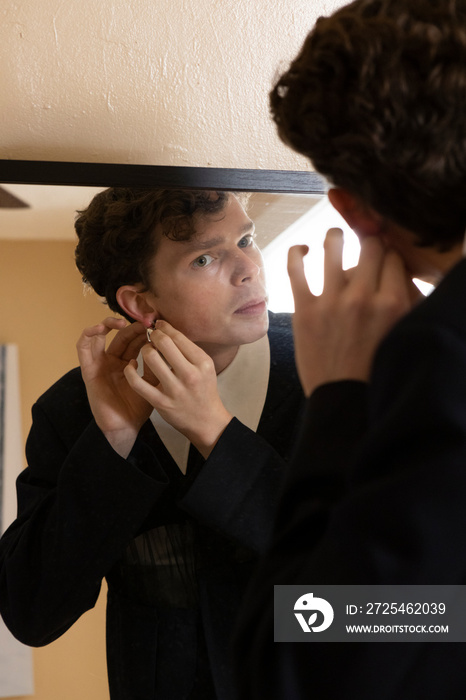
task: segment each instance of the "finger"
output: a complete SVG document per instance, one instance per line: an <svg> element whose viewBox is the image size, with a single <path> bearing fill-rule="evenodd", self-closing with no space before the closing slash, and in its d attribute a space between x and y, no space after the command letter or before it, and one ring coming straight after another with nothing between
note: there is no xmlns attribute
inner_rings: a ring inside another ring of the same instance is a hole
<svg viewBox="0 0 466 700"><path fill-rule="evenodd" d="M418 300L420 292L414 284L406 269L405 263L401 257L397 252L391 250L386 253L381 273L380 282L380 293L386 297L397 300L400 307L400 312L408 311L412 304Z"/></svg>
<svg viewBox="0 0 466 700"><path fill-rule="evenodd" d="M100 323L85 328L80 337L78 343L81 339L84 341L97 336L101 336L105 337L111 330L117 330L122 328L126 325L126 320L113 317L108 317Z"/></svg>
<svg viewBox="0 0 466 700"><path fill-rule="evenodd" d="M143 362L143 367L142 378L146 381L153 386L157 386L160 383L158 379L151 370L145 362ZM138 363L135 359L130 361L134 366L134 367L138 368Z"/></svg>
<svg viewBox="0 0 466 700"><path fill-rule="evenodd" d="M154 406L158 400L164 396L163 392L159 390L155 384L149 382L138 374L137 369L137 363L134 361L130 361L123 370L126 380L132 389L149 403Z"/></svg>
<svg viewBox="0 0 466 700"><path fill-rule="evenodd" d="M332 228L327 231L324 243L324 286L323 290L325 294L332 294L339 291L345 286L346 278L343 269L343 231L339 228Z"/></svg>
<svg viewBox="0 0 466 700"><path fill-rule="evenodd" d="M288 254L288 258L287 269L290 280L295 306L297 307L313 296L310 291L304 270L304 256L308 253L309 249L307 245L298 245L290 247Z"/></svg>
<svg viewBox="0 0 466 700"><path fill-rule="evenodd" d="M151 372L156 379L156 381L161 383L167 391L172 387L176 379L171 366L159 350L153 345L151 340L150 344L146 343L142 349L141 354L146 370Z"/></svg>
<svg viewBox="0 0 466 700"><path fill-rule="evenodd" d="M132 340L128 345L121 358L126 361L137 358L138 355L144 345L147 344L147 340L146 331Z"/></svg>
<svg viewBox="0 0 466 700"><path fill-rule="evenodd" d="M363 286L369 293L378 289L380 282L380 277L385 255L385 248L383 243L377 236L370 236L361 240L361 246L358 265L354 269L350 279L351 284L355 286Z"/></svg>
<svg viewBox="0 0 466 700"><path fill-rule="evenodd" d="M101 323L85 328L78 340L76 345L79 359L88 359L92 356L100 354L105 351L106 337L110 331L123 328L126 323L125 319L120 319L113 317L106 317Z"/></svg>
<svg viewBox="0 0 466 700"><path fill-rule="evenodd" d="M183 334L173 328L167 322L163 322L164 331L159 330L159 321L151 337L151 342L160 357L149 354L149 350L143 347L143 357L168 392L178 386L177 382L191 386L193 380L202 377L206 378L216 371L211 357L206 352L191 341Z"/></svg>
<svg viewBox="0 0 466 700"><path fill-rule="evenodd" d="M144 325L140 322L134 322L121 329L112 340L108 348L109 353L120 358L129 359L135 358L146 341L146 330Z"/></svg>
<svg viewBox="0 0 466 700"><path fill-rule="evenodd" d="M131 359L128 363L129 367L130 366L137 372L138 376L141 376L143 380L147 382L152 386L156 386L160 383L157 378L146 364L142 362L143 366L143 371L141 375L138 362L136 359Z"/></svg>
<svg viewBox="0 0 466 700"><path fill-rule="evenodd" d="M213 363L211 358L200 348L182 334L171 327L171 329L164 328L174 334L172 338L168 334L156 328L151 336L151 344L147 344L142 351L143 360L158 379L167 393L173 392L180 383L190 385L193 378L213 370Z"/></svg>
<svg viewBox="0 0 466 700"><path fill-rule="evenodd" d="M177 362L178 354L171 354L172 346L166 342L164 348L164 336L170 338L173 344L179 351L183 357L191 363L196 365L203 361L208 357L205 352L185 335L166 321L158 320L156 323L156 330L162 332L162 335L156 335L153 340L157 342L157 347L174 369Z"/></svg>
<svg viewBox="0 0 466 700"><path fill-rule="evenodd" d="M353 267L346 269L344 272L345 280L346 282L350 281L353 275L356 268L357 267Z"/></svg>

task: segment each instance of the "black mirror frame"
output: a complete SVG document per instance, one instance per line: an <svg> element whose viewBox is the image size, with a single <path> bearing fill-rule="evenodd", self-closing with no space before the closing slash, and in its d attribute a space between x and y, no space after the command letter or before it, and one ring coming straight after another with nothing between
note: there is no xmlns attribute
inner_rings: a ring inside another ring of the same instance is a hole
<svg viewBox="0 0 466 700"><path fill-rule="evenodd" d="M245 169L216 168L98 163L53 161L9 160L0 160L0 183L102 187L119 186L180 188L212 189L234 191L262 192L325 195L327 189L326 181L315 172L302 171Z"/></svg>

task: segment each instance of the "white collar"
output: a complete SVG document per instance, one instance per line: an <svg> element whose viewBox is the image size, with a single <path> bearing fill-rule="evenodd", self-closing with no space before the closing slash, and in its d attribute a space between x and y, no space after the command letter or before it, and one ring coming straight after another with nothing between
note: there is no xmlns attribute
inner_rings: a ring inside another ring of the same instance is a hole
<svg viewBox="0 0 466 700"><path fill-rule="evenodd" d="M250 344L241 345L233 361L217 377L219 395L228 411L250 429L256 432L265 402L268 386L270 367L270 348L268 336L264 337ZM154 410L151 415L151 421L167 449L182 472L186 473L190 444L189 440L169 424Z"/></svg>

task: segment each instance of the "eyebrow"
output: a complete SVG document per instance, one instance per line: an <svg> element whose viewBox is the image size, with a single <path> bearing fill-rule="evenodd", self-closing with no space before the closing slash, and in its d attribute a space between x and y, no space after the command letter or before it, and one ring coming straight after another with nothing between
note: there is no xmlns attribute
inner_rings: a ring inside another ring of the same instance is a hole
<svg viewBox="0 0 466 700"><path fill-rule="evenodd" d="M190 252L196 250L204 250L218 246L225 242L225 237L219 236L204 241L200 241L195 237L187 241L183 241L185 244L185 248L186 252ZM255 225L253 221L249 221L251 222L245 224L238 229L238 234L244 234L251 231L255 229Z"/></svg>

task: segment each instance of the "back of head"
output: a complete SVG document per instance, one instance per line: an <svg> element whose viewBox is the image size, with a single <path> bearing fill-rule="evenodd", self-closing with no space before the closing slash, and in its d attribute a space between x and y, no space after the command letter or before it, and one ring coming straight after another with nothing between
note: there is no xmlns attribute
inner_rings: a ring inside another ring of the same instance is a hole
<svg viewBox="0 0 466 700"><path fill-rule="evenodd" d="M421 244L447 248L463 238L466 220L466 0L357 0L326 18L320 18L287 72L280 78L271 94L271 109L281 137L287 144L310 159L317 171L326 176L332 184L349 190L382 215L417 234Z"/></svg>

